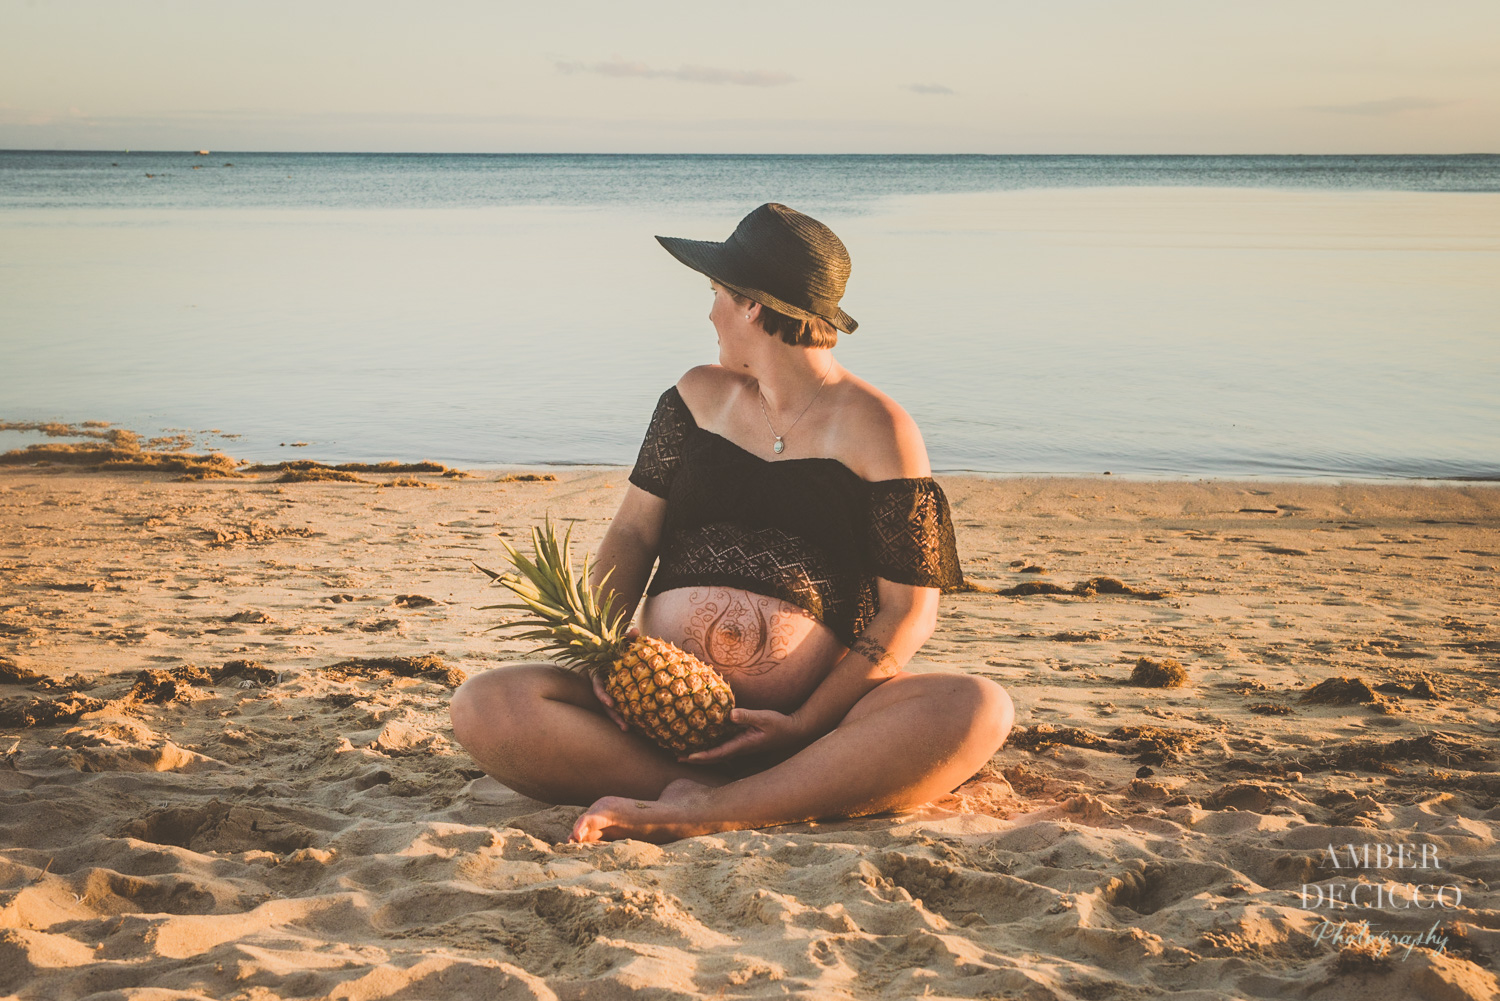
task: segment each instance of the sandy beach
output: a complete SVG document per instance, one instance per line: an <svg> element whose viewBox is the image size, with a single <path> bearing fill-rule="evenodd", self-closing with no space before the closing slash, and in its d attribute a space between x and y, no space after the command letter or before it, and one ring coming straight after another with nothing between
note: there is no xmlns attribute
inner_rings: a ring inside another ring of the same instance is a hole
<svg viewBox="0 0 1500 1001"><path fill-rule="evenodd" d="M1493 999L1500 965L1500 740L1500 491L1493 486L1348 485L946 477L965 571L979 590L945 595L938 631L911 668L982 673L1006 685L1019 709L1014 739L958 793L915 813L706 836L667 845L561 843L579 810L526 800L482 776L452 738L445 707L462 677L526 658L529 645L490 631L497 594L477 570L549 512L596 548L625 485L625 469L577 469L546 479L366 473L359 482L277 482L278 474L182 482L163 472L0 467L0 997L31 999L303 999L912 998L1137 999L1152 998Z"/></svg>

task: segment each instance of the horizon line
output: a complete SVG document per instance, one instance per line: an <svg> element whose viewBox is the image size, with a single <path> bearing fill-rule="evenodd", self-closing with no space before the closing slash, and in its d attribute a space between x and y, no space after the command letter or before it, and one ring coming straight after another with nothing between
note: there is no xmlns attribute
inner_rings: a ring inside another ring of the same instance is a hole
<svg viewBox="0 0 1500 1001"><path fill-rule="evenodd" d="M165 149L141 149L106 147L38 148L0 146L0 153L36 153L41 154L78 153L218 155L355 155L378 156L596 156L729 157L972 157L981 158L1032 157L1062 158L1067 157L1212 157L1217 158L1288 157L1322 158L1341 157L1500 157L1500 151L1425 152L1277 152L1271 151L1228 153L1186 152L1128 153L1094 152L1014 152L1006 153L954 151L944 152L776 152L561 151L478 151L329 149L321 150L265 149L224 149L208 151L187 148Z"/></svg>

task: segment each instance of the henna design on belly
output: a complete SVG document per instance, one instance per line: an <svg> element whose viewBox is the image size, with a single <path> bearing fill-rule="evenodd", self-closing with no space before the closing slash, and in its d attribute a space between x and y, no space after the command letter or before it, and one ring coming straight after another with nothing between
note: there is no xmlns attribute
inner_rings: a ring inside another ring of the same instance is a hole
<svg viewBox="0 0 1500 1001"><path fill-rule="evenodd" d="M694 591L689 597L692 610L684 627L682 648L714 665L724 674L759 675L771 670L787 657L795 631L796 613L788 613L776 599L715 588L705 591Z"/></svg>
<svg viewBox="0 0 1500 1001"><path fill-rule="evenodd" d="M901 668L895 657L891 655L885 646L872 638L862 635L855 638L850 650L863 656L876 668L877 673L887 676L891 676L899 672Z"/></svg>

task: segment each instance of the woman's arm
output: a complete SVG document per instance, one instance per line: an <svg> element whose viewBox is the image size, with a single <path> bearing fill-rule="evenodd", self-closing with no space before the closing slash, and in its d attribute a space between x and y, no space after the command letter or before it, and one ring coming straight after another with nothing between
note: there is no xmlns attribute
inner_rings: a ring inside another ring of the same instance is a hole
<svg viewBox="0 0 1500 1001"><path fill-rule="evenodd" d="M940 589L894 583L884 579L877 579L879 609L849 649L801 707L791 714L794 730L808 742L832 731L858 701L883 682L900 671L931 635L936 625Z"/></svg>
<svg viewBox="0 0 1500 1001"><path fill-rule="evenodd" d="M666 512L666 500L628 483L625 496L596 554L590 570L590 584L596 587L608 572L607 587L616 593L619 607L625 610L627 623L632 620L645 588L658 551Z"/></svg>

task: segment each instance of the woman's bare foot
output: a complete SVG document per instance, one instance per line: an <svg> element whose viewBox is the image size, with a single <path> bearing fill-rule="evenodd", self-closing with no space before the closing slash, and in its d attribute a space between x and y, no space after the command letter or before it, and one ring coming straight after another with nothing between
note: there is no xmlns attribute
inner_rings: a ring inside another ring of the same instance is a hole
<svg viewBox="0 0 1500 1001"><path fill-rule="evenodd" d="M735 827L732 823L715 824L704 819L700 810L713 786L689 779L680 779L667 784L659 799L652 801L610 796L601 798L583 812L575 823L569 841L584 843L628 838L663 843Z"/></svg>

